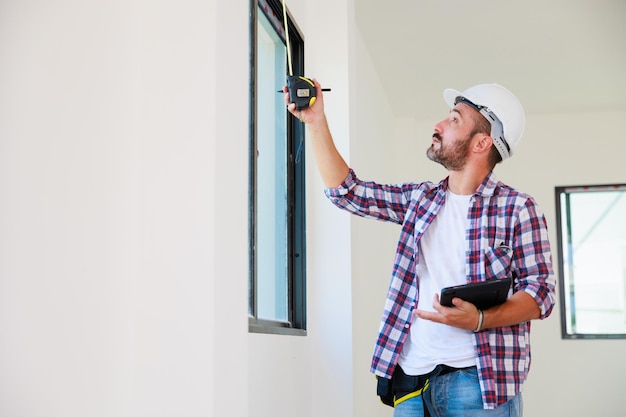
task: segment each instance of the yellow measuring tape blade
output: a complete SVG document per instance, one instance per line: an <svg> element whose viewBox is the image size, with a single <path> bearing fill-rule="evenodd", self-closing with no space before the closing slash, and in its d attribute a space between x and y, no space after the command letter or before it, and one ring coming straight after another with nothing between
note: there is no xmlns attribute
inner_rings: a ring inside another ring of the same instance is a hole
<svg viewBox="0 0 626 417"><path fill-rule="evenodd" d="M286 39L287 59L288 63L289 75L293 76L292 62L291 57L291 52L289 34L288 21L285 0L282 0L283 11L284 27Z"/></svg>

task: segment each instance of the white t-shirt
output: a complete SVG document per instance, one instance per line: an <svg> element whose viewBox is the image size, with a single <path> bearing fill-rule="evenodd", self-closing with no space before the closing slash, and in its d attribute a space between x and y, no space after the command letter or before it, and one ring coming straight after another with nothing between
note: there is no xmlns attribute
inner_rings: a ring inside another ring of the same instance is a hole
<svg viewBox="0 0 626 417"><path fill-rule="evenodd" d="M419 245L420 256L417 271L419 278L419 293L418 310L435 311L432 306L434 295L439 294L442 288L466 283L466 253L467 249L466 236L468 221L468 212L471 195L456 195L447 190L446 201L433 221L420 240ZM421 375L430 372L440 363L459 368L476 365L476 355L473 344L473 332L421 319L415 316L399 359L400 366L408 375Z"/></svg>

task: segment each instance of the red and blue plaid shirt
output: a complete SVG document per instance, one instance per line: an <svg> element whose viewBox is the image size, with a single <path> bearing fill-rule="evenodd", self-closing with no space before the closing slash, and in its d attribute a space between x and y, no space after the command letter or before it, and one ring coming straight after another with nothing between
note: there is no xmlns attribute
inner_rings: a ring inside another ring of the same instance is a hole
<svg viewBox="0 0 626 417"><path fill-rule="evenodd" d="M513 291L524 291L533 297L539 307L542 319L549 316L555 303L555 280L553 272L550 246L545 218L533 198L497 181L492 171L472 196L468 217L466 268L467 282L476 282L507 277L514 278ZM402 226L396 253L391 280L372 361L371 371L380 377L391 378L410 327L419 295L419 277L416 272L419 259L418 242L444 203L448 182L447 178L436 184L430 182L387 185L361 181L352 170L339 187L325 190L327 197L337 206L359 216L397 223ZM512 326L489 329L475 333L474 340L480 384L485 408L493 408L508 401L520 392L529 370L531 360L529 332L530 321Z"/></svg>

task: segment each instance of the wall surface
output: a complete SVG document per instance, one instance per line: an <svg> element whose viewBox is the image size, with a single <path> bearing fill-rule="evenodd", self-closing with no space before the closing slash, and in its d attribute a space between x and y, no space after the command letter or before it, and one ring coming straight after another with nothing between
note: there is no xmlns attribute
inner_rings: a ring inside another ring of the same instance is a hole
<svg viewBox="0 0 626 417"><path fill-rule="evenodd" d="M307 153L307 221L309 330L306 338L248 334L247 327L247 147L247 99L248 55L248 1L183 0L178 2L135 0L118 1L0 1L0 322L0 415L13 417L264 416L391 416L391 409L378 403L369 363L392 263L397 227L350 217L336 210L325 200L312 155ZM326 95L327 115L340 150L363 178L391 182L441 178L446 172L423 157L435 120L395 119L353 20L354 0L292 0L289 5L306 39L307 73L334 90ZM554 185L626 182L622 158L626 150L620 123L626 116L624 108L605 113L529 115L526 134L517 156L496 169L502 180L534 195L545 211L555 245ZM533 324L533 365L525 393L526 415L535 417L604 415L618 417L625 341L561 341L558 308L548 320ZM432 104L448 112L437 96Z"/></svg>
<svg viewBox="0 0 626 417"><path fill-rule="evenodd" d="M16 417L93 416L176 416L247 415L247 390L236 392L231 389L247 371L247 321L245 296L224 296L247 293L245 262L231 262L247 256L246 199L247 123L235 123L235 114L245 120L247 87L236 80L247 79L248 72L247 3L185 0L178 2L130 0L109 2L64 0L52 2L30 0L0 2L0 238L0 415Z"/></svg>

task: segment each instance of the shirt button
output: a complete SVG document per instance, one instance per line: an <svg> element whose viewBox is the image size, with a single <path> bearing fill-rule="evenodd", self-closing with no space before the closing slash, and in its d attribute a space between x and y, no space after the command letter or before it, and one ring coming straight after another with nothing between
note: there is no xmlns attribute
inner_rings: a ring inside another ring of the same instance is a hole
<svg viewBox="0 0 626 417"><path fill-rule="evenodd" d="M408 329L410 326L410 325L411 324L407 323L403 326Z"/></svg>

